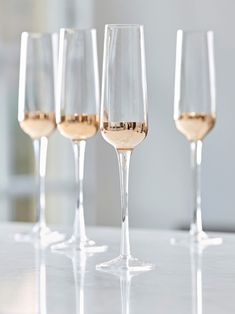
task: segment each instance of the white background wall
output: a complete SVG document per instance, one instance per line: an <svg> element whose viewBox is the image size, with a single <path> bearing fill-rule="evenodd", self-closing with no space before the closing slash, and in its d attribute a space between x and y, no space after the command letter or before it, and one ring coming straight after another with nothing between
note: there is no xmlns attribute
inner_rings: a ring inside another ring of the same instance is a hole
<svg viewBox="0 0 235 314"><path fill-rule="evenodd" d="M20 33L25 30L42 31L55 31L62 27L96 27L98 31L100 68L102 64L103 36L105 23L144 23L145 33L149 98L149 136L134 152L131 163L130 178L130 222L132 226L159 228L176 228L187 227L191 218L190 205L190 179L189 146L183 136L176 131L173 120L173 100L176 30L180 28L185 29L213 29L215 33L215 46L217 81L217 99L218 117L216 127L204 142L202 184L203 192L203 218L206 226L213 229L224 229L235 230L235 143L234 139L235 127L234 119L235 111L235 23L234 15L235 7L234 0L196 0L93 0L85 1L63 0L44 0L37 3L27 0L22 0L19 5L17 0L1 0L2 9L0 15L0 44L12 48L12 55L17 54ZM88 143L86 166L86 198L88 223L111 225L120 225L120 198L117 160L113 149L99 135ZM50 139L48 166L48 179L61 185L63 192L51 192L48 196L48 214L50 222L71 223L73 216L73 194L70 188L63 190L64 182L73 185L74 174L72 150L69 143L57 133ZM3 147L8 150L1 153L1 173L7 164L8 175L12 175L8 157L9 152L17 160L17 151L8 142L21 132L15 121L3 125L16 125L7 136L5 131L0 133ZM1 106L14 106L11 110L16 115L1 116L1 128L3 119L16 119L17 105L17 91L8 90L5 94L16 95L11 100L1 97L3 101ZM16 61L14 83L18 78L18 70ZM16 83L12 85L8 84L8 88L17 88ZM1 113L10 112L2 108Z"/></svg>

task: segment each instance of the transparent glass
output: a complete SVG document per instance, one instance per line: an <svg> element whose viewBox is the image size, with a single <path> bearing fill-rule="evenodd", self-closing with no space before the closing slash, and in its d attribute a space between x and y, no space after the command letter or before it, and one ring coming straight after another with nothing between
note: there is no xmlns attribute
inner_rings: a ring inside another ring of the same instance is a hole
<svg viewBox="0 0 235 314"><path fill-rule="evenodd" d="M201 174L202 146L204 138L213 127L216 121L216 99L215 76L214 58L213 35L213 31L193 31L189 32L180 30L177 33L175 83L174 118L177 128L187 139L190 143L191 155L192 181L193 193L193 217L190 229L190 235L186 242L203 245L220 244L222 240L218 238L209 238L207 234L203 231L202 224L201 201Z"/></svg>
<svg viewBox="0 0 235 314"><path fill-rule="evenodd" d="M45 214L46 205L45 196L45 183L48 137L56 127L54 110L55 100L55 84L57 57L57 34L40 34L23 32L21 38L21 47L20 66L19 87L18 110L18 120L22 130L32 138L36 165L36 185L37 189L36 206L36 223L29 233L20 234L16 234L15 239L21 241L34 241L38 240L42 241L44 245L59 241L65 236L49 229L46 225Z"/></svg>
<svg viewBox="0 0 235 314"><path fill-rule="evenodd" d="M100 120L100 129L105 140L113 146L116 150L119 164L121 199L121 220L122 224L121 241L121 249L120 256L108 262L98 265L97 269L115 272L119 270L142 271L151 269L153 266L138 260L131 255L129 237L128 194L129 165L132 152L135 146L137 145L146 137L148 129L147 112L147 97L146 76L145 61L144 38L143 26L137 25L106 25L105 31L102 90Z"/></svg>
<svg viewBox="0 0 235 314"><path fill-rule="evenodd" d="M97 133L98 129L99 89L99 80L97 54L96 29L79 30L73 29L60 29L60 36L59 58L58 73L58 85L56 109L56 120L58 129L62 135L71 140L73 148L75 161L76 197L76 203L75 216L72 236L64 242L52 246L52 250L80 250L90 252L102 252L108 247L96 245L94 241L87 238L85 230L84 214L83 193L84 165L86 141Z"/></svg>

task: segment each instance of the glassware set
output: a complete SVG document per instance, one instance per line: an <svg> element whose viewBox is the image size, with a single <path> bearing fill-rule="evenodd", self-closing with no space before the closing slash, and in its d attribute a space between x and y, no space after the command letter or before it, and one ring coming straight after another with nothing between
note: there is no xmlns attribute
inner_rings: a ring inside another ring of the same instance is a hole
<svg viewBox="0 0 235 314"><path fill-rule="evenodd" d="M26 235L16 234L16 241L41 241L46 244L55 243L51 247L53 251L67 252L103 252L108 248L104 245L97 245L94 241L87 238L85 229L83 197L83 184L86 141L97 133L99 128L104 139L116 149L119 167L121 198L121 243L120 256L110 261L97 265L97 269L114 272L125 270L138 272L152 269L153 265L138 260L131 255L129 237L128 194L129 168L130 159L133 149L144 140L148 133L146 67L145 62L144 29L141 25L110 24L105 26L101 103L99 105L99 80L96 35L96 29L77 30L73 29L60 29L58 72L57 71L57 36L53 34L44 34L22 33L21 44L18 120L23 131L31 137L34 145L37 183L37 222L30 233ZM200 173L202 140L213 127L216 119L215 102L215 78L213 44L213 32L192 32L178 31L177 38L175 82L174 117L177 129L189 140L191 149L193 186L194 190L193 218L187 243L205 245L221 243L221 239L211 239L203 232L201 212ZM76 193L75 215L72 236L63 243L64 235L49 229L45 222L45 188L46 158L48 137L57 126L61 135L71 140L74 153L75 165Z"/></svg>

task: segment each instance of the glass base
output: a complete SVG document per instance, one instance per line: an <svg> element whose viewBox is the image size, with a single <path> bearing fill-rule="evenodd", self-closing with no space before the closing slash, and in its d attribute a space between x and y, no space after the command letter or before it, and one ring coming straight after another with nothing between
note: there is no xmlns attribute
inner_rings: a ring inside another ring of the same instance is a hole
<svg viewBox="0 0 235 314"><path fill-rule="evenodd" d="M218 237L210 237L203 231L199 233L194 235L193 236L190 232L189 235L187 237L183 238L172 238L170 241L172 245L180 245L189 247L193 246L197 246L204 247L215 245L221 245L223 241L223 239Z"/></svg>
<svg viewBox="0 0 235 314"><path fill-rule="evenodd" d="M107 262L97 265L96 268L97 270L106 271L104 272L120 273L125 271L136 272L148 271L154 269L154 265L152 264L146 263L141 261L136 258L134 258L130 256L125 257L121 255L120 256Z"/></svg>
<svg viewBox="0 0 235 314"><path fill-rule="evenodd" d="M79 251L91 253L102 252L106 251L108 247L105 245L96 245L96 243L92 240L87 239L87 237L85 241L80 241L79 238L72 236L71 238L66 241L56 244L51 247L52 251L62 251L66 252L71 251Z"/></svg>
<svg viewBox="0 0 235 314"><path fill-rule="evenodd" d="M35 224L32 229L28 232L20 233L15 234L14 239L19 242L42 242L40 243L46 246L56 242L58 242L64 239L65 238L65 234L60 233L57 231L53 231L49 228L46 226L42 227L38 224Z"/></svg>

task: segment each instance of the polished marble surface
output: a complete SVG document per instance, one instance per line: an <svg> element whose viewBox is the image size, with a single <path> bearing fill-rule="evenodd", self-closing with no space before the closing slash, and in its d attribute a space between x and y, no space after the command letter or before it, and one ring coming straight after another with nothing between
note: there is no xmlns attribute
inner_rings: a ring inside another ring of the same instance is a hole
<svg viewBox="0 0 235 314"><path fill-rule="evenodd" d="M53 253L48 249L41 249L28 243L17 243L12 240L15 232L23 231L31 226L22 224L1 224L0 229L0 314L105 314L231 314L235 314L235 235L229 234L222 234L224 245L209 247L201 251L194 251L182 246L170 246L170 239L174 236L181 236L180 232L136 230L131 230L131 240L133 255L156 264L155 270L133 276L125 274L121 277L100 272L95 270L95 265L119 255L119 248L120 230L108 228L88 228L88 234L98 242L110 245L106 253L99 253L92 255L85 255L66 256L62 254Z"/></svg>

